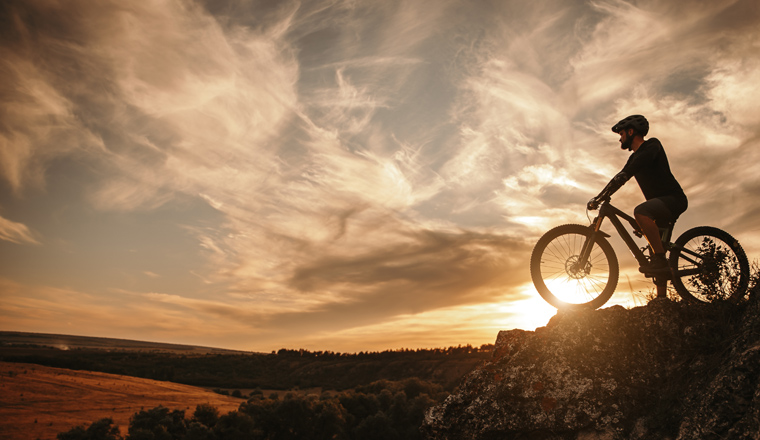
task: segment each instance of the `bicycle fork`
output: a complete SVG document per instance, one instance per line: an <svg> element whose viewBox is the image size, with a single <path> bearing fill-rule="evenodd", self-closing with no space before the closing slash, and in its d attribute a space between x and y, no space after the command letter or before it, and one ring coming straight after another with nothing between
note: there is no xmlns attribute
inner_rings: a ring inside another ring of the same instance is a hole
<svg viewBox="0 0 760 440"><path fill-rule="evenodd" d="M599 236L606 238L611 236L600 230L604 216L600 215L595 218L590 226L589 226L592 231L588 236L581 249L577 264L579 270L584 270L587 274L590 269L589 264L589 260L594 244Z"/></svg>

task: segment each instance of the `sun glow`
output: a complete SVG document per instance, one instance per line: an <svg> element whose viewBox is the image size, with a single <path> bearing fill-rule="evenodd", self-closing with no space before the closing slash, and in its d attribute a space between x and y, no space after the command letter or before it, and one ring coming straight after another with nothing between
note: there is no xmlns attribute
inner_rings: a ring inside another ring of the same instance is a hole
<svg viewBox="0 0 760 440"><path fill-rule="evenodd" d="M499 307L504 312L505 318L505 325L508 320L510 327L528 330L532 330L546 325L551 317L557 313L556 309L543 300L536 290L532 283L526 283L518 288L523 294L524 299L511 301Z"/></svg>
<svg viewBox="0 0 760 440"><path fill-rule="evenodd" d="M603 284L597 280L586 277L578 279L567 277L559 279L545 280L546 287L561 301L571 304L581 304L592 300L598 297L606 284L606 279Z"/></svg>

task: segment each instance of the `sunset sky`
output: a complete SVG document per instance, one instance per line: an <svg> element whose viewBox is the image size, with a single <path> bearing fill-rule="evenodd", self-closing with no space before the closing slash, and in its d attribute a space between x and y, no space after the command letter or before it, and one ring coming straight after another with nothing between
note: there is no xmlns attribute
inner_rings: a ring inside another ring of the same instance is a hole
<svg viewBox="0 0 760 440"><path fill-rule="evenodd" d="M530 282L528 259L535 240L553 225L588 222L585 205L628 159L609 127L629 114L644 114L651 122L650 136L661 140L690 203L674 234L704 223L725 229L739 239L753 262L760 253L760 1L597 1L449 0L362 1L5 0L0 3L0 330L101 336L259 351L294 348L345 352L492 343L499 330L542 327L556 311L541 300ZM623 274L612 304L639 305L652 286L638 272L629 251L618 247ZM644 198L632 181L612 201L629 212Z"/></svg>

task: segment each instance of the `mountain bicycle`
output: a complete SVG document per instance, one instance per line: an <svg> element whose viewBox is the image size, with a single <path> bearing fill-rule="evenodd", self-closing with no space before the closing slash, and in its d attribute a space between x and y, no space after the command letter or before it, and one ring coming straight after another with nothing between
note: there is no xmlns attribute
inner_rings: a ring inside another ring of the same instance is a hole
<svg viewBox="0 0 760 440"><path fill-rule="evenodd" d="M598 216L588 225L568 224L552 228L539 239L533 250L530 261L531 277L536 288L543 299L558 309L577 308L599 308L611 298L618 283L619 271L618 259L608 239L610 235L601 230L602 222L608 218L640 265L645 266L654 253L649 245L640 248L628 232L621 219L627 221L633 229L633 234L640 238L644 235L635 219L612 205L610 195L601 194L596 198L600 201ZM667 282L671 281L675 290L683 300L693 302L713 302L718 301L739 302L746 294L750 276L749 261L739 242L726 232L715 227L701 226L690 229L679 236L674 243L670 241L675 222L660 227L662 242L667 253L670 273L643 274L654 280L659 297L667 294Z"/></svg>

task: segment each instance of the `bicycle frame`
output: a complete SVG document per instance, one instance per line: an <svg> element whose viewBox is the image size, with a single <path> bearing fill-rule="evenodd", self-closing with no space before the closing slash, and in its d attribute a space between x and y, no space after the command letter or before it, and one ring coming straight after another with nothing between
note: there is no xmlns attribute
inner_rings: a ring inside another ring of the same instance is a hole
<svg viewBox="0 0 760 440"><path fill-rule="evenodd" d="M579 260L580 268L585 265L589 257L592 248L597 236L600 235L606 238L611 236L600 230L604 219L608 218L633 255L639 263L640 266L647 264L648 260L642 249L638 245L631 236L621 220L621 218L627 221L633 229L635 234L640 237L643 235L638 224L634 218L609 203L609 199L605 199L599 207L599 215L595 217L590 226L594 231L589 240L584 243ZM661 228L661 237L666 250L671 249L670 238L672 231L672 225L667 228Z"/></svg>
<svg viewBox="0 0 760 440"><path fill-rule="evenodd" d="M597 235L607 238L611 236L600 230L604 219L608 218L641 267L649 262L643 250L649 248L651 253L651 247L640 248L623 224L620 218L626 220L633 229L635 235L643 237L642 231L634 218L609 203L609 199L605 199L599 207L599 215L595 217L590 226L595 231L583 246L579 260L578 267L585 267ZM679 277L698 274L700 270L700 256L692 250L685 249L670 242L674 224L672 223L666 228L660 228L662 244L667 252L677 248L681 253L681 258L693 264L693 268L676 270L674 275ZM655 284L662 284L671 279L671 275L658 275L655 279Z"/></svg>

